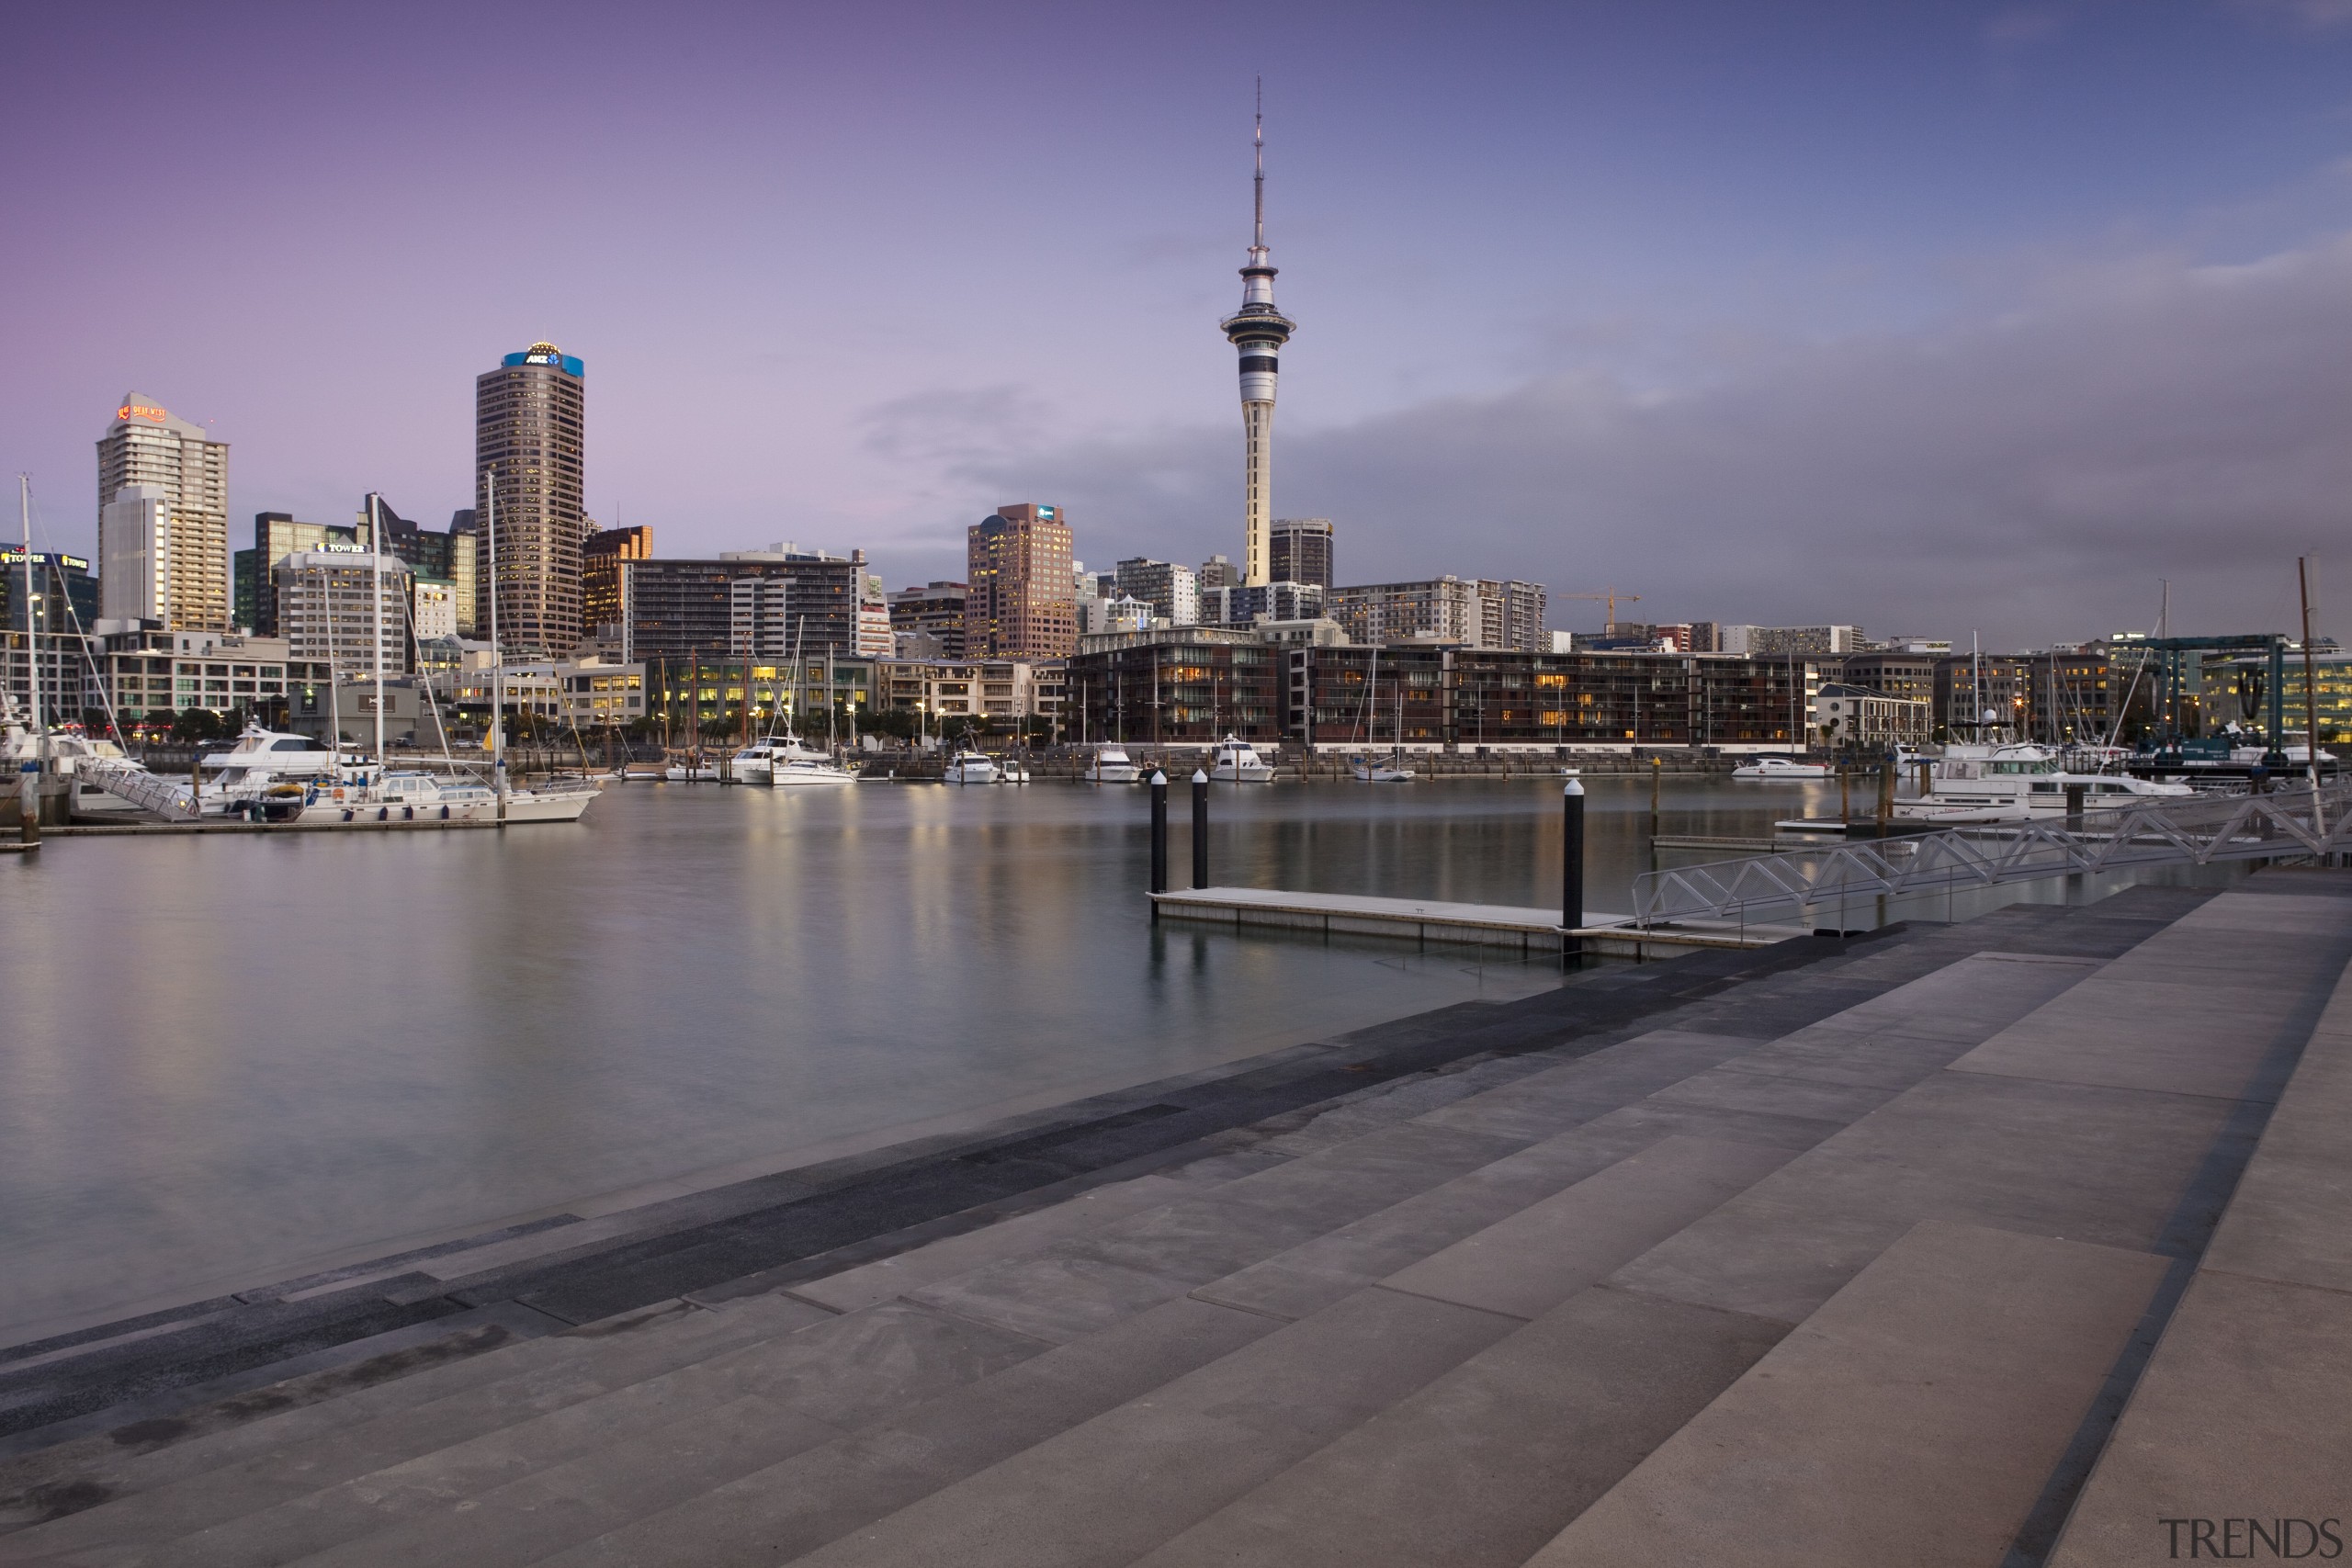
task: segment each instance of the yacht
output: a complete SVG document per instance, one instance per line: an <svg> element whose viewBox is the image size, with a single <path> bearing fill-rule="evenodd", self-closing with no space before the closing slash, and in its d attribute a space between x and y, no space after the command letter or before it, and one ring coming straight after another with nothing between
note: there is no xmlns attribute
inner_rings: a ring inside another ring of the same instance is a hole
<svg viewBox="0 0 2352 1568"><path fill-rule="evenodd" d="M1026 762L1018 756L1004 759L999 765L1000 782L1017 784L1025 784L1031 782L1031 775Z"/></svg>
<svg viewBox="0 0 2352 1568"><path fill-rule="evenodd" d="M1215 749L1208 774L1212 781L1261 783L1272 782L1275 776L1275 768L1263 759L1251 744L1228 734Z"/></svg>
<svg viewBox="0 0 2352 1568"><path fill-rule="evenodd" d="M395 821L438 820L492 822L500 819L496 793L492 786L475 780L420 772L400 771L346 783L323 782L304 786L300 811L274 817L272 799L265 798L247 810L258 819L288 819L304 827L356 826ZM594 784L582 784L509 791L503 820L509 823L577 820L598 794Z"/></svg>
<svg viewBox="0 0 2352 1568"><path fill-rule="evenodd" d="M854 784L855 775L829 755L805 746L790 733L764 739L736 752L729 761L729 776L738 784L788 786Z"/></svg>
<svg viewBox="0 0 2352 1568"><path fill-rule="evenodd" d="M1828 764L1768 755L1736 767L1732 773L1733 779L1761 782L1804 782L1824 780L1832 777L1832 770Z"/></svg>
<svg viewBox="0 0 2352 1568"><path fill-rule="evenodd" d="M944 782L956 784L983 784L1000 783L1000 772L994 761L979 751L969 750L962 750L954 753L943 774Z"/></svg>
<svg viewBox="0 0 2352 1568"><path fill-rule="evenodd" d="M6 771L6 789L14 792L21 767L28 761L39 761L43 772L74 779L67 805L71 816L130 813L143 808L142 804L107 789L103 775L153 777L141 762L129 759L114 742L88 736L78 728L48 728L45 740L25 726L20 716L11 714L0 739L0 771ZM184 791L186 778L178 781Z"/></svg>
<svg viewBox="0 0 2352 1568"><path fill-rule="evenodd" d="M2086 810L2113 810L2140 798L2186 797L2197 793L2188 785L2120 774L2067 772L2052 749L2027 743L1997 745L1952 745L1937 764L1934 785L1926 796L1895 802L1895 819L1961 826L2065 817L2068 810L2067 791L2074 786L2082 789Z"/></svg>
<svg viewBox="0 0 2352 1568"><path fill-rule="evenodd" d="M332 780L337 773L338 754L303 735L266 730L256 724L248 724L231 749L206 754L198 761L202 815L244 816L248 803L272 796L281 799L302 795L301 786L318 780ZM347 754L342 760L347 766L357 761Z"/></svg>
<svg viewBox="0 0 2352 1568"><path fill-rule="evenodd" d="M1399 783L1411 781L1415 777L1413 769L1403 767L1401 754L1389 764L1365 758L1355 759L1352 763L1353 776L1357 782L1375 783Z"/></svg>
<svg viewBox="0 0 2352 1568"><path fill-rule="evenodd" d="M1123 746L1114 742L1106 742L1096 747L1086 775L1091 782L1130 784L1137 782L1144 776L1142 771L1131 759Z"/></svg>

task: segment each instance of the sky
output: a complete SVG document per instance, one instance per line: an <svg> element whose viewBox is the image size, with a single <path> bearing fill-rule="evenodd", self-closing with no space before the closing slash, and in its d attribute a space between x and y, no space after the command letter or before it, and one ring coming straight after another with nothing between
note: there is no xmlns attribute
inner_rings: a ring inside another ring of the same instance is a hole
<svg viewBox="0 0 2352 1568"><path fill-rule="evenodd" d="M0 68L0 466L31 474L39 547L95 544L95 441L130 390L230 441L232 543L262 509L340 522L370 489L435 526L471 496L471 378L542 338L586 361L588 510L604 525L650 525L663 556L797 543L866 552L891 587L962 574L964 528L1008 501L1064 505L1087 562L1241 555L1241 430L1232 350L1221 335L1249 239L1251 93L1264 77L1270 242L1291 317L1273 451L1274 513L1333 517L1342 582L1459 573L1548 583L1555 627L1598 628L1601 589L1642 595L1623 618L1817 625L2026 648L2153 626L2167 581L2174 632L2289 628L2297 555L2315 556L2323 630L2337 577L2351 604L2352 0L2082 0L2078 3L1097 5L141 5L114 6L16 7Z"/></svg>

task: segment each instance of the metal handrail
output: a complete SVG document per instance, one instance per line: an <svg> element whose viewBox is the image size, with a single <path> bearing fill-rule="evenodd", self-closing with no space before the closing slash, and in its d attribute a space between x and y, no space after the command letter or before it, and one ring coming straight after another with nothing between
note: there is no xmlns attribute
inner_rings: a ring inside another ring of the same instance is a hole
<svg viewBox="0 0 2352 1568"><path fill-rule="evenodd" d="M2352 782L2258 795L2136 798L2124 807L2088 810L2078 817L1868 840L1646 873L1635 878L1633 892L1636 924L1690 919L1744 918L1752 910L1792 904L1803 907L1854 897L1894 897L2161 865L2352 852Z"/></svg>

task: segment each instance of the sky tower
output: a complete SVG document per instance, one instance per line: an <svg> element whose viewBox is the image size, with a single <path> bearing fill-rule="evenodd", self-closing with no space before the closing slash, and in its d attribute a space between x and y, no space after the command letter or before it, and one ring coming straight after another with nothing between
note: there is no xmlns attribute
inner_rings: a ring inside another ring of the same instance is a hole
<svg viewBox="0 0 2352 1568"><path fill-rule="evenodd" d="M1295 329L1295 323L1280 313L1273 301L1273 282L1277 269L1271 265L1264 230L1262 116L1261 97L1255 135L1255 224L1248 264L1239 271L1245 285L1240 310L1220 325L1238 352L1240 388L1245 430L1245 543L1242 581L1249 587L1270 582L1271 438L1281 346Z"/></svg>

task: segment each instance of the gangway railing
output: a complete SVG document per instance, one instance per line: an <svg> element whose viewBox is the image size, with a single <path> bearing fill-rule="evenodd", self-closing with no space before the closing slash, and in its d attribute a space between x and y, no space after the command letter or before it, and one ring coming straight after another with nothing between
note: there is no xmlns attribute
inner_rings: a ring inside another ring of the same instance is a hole
<svg viewBox="0 0 2352 1568"><path fill-rule="evenodd" d="M76 775L140 807L174 821L194 821L199 818L198 801L192 781L158 774L128 759L108 757L83 757L75 759Z"/></svg>
<svg viewBox="0 0 2352 1568"><path fill-rule="evenodd" d="M1653 872L1636 877L1632 893L1636 924L1698 919L1744 919L1753 912L1792 905L1804 908L1854 898L1901 897L2046 878L2156 866L2352 852L2352 782L2258 795L2141 797L2125 806L2062 818L1864 840Z"/></svg>

